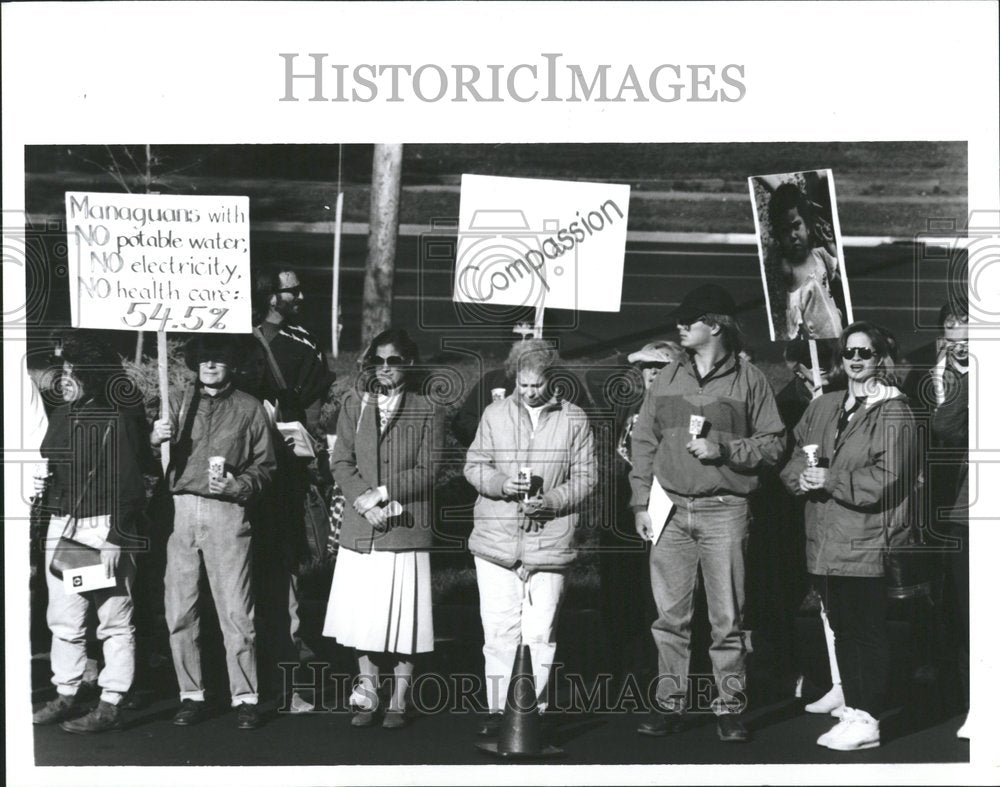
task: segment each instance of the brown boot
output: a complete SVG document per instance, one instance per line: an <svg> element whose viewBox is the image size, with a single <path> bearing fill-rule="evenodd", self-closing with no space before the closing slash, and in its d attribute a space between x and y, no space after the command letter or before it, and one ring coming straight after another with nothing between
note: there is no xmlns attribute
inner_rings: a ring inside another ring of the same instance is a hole
<svg viewBox="0 0 1000 787"><path fill-rule="evenodd" d="M64 722L60 725L61 729L67 732L77 734L89 734L122 729L122 715L120 710L117 706L101 700L91 712L82 717Z"/></svg>
<svg viewBox="0 0 1000 787"><path fill-rule="evenodd" d="M77 700L76 695L67 695L59 694L56 698L34 713L32 721L36 725L47 725L61 722L81 714L85 710Z"/></svg>

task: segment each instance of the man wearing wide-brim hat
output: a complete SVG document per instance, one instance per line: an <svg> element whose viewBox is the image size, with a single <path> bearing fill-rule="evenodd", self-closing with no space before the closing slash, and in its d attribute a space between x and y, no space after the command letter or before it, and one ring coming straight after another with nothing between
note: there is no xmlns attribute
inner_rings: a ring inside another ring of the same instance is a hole
<svg viewBox="0 0 1000 787"><path fill-rule="evenodd" d="M652 628L659 655L656 706L638 732L656 737L682 730L687 704L691 622L695 584L701 567L712 630L710 653L718 695L712 704L721 741L742 743L750 738L742 717L746 702L746 638L742 627L745 557L749 526L748 496L757 488L760 468L777 463L782 455L784 429L771 388L763 373L741 356L742 344L735 302L725 289L711 283L689 292L673 316L685 355L661 371L644 399L632 433L632 502L638 534L651 540L653 523L647 510L654 475L675 506L657 541L651 546L651 583L659 616Z"/></svg>

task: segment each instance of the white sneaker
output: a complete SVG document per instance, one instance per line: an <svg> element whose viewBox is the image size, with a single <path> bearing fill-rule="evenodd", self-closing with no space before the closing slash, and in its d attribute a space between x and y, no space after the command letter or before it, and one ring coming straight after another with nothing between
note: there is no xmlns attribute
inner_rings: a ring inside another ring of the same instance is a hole
<svg viewBox="0 0 1000 787"><path fill-rule="evenodd" d="M289 712L293 714L299 714L312 712L315 708L315 706L302 698L300 694L297 691L293 693L289 707Z"/></svg>
<svg viewBox="0 0 1000 787"><path fill-rule="evenodd" d="M829 749L841 751L851 751L878 747L880 743L879 722L865 711L845 708L841 723L837 725L836 730L824 744Z"/></svg>
<svg viewBox="0 0 1000 787"><path fill-rule="evenodd" d="M841 720L825 733L817 739L816 744L823 746L828 746L829 742L841 733L843 728L847 725L853 716L854 710L845 707L841 709L842 713Z"/></svg>
<svg viewBox="0 0 1000 787"><path fill-rule="evenodd" d="M963 723L957 731L956 736L957 738L965 740L971 740L972 727L971 720L972 720L970 712Z"/></svg>
<svg viewBox="0 0 1000 787"><path fill-rule="evenodd" d="M809 713L820 714L830 714L840 719L845 703L844 696L841 684L835 684L823 697L816 701L805 706L805 711Z"/></svg>

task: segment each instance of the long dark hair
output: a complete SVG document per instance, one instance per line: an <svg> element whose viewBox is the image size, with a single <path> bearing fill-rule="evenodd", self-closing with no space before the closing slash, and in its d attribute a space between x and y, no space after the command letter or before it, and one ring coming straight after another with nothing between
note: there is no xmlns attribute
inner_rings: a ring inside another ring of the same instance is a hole
<svg viewBox="0 0 1000 787"><path fill-rule="evenodd" d="M102 341L96 333L81 329L63 331L59 337L61 344L61 358L72 366L72 375L81 383L83 398L92 398L104 404L134 404L134 385L125 373L120 358L106 341Z"/></svg>

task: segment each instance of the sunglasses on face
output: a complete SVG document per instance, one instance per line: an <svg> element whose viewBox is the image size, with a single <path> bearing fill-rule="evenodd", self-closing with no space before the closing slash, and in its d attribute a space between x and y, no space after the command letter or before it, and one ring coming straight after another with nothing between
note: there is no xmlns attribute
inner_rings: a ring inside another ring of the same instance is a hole
<svg viewBox="0 0 1000 787"><path fill-rule="evenodd" d="M382 366L395 367L404 365L405 359L397 355L392 355L387 357L383 357L378 355L374 355L369 358L369 365L376 367Z"/></svg>
<svg viewBox="0 0 1000 787"><path fill-rule="evenodd" d="M284 294L286 293L291 295L296 298L302 294L302 289L300 285L292 287L282 288L276 291L280 294Z"/></svg>
<svg viewBox="0 0 1000 787"><path fill-rule="evenodd" d="M847 348L841 352L842 359L851 360L857 357L863 360L870 360L876 355L875 351L869 348L855 347Z"/></svg>

